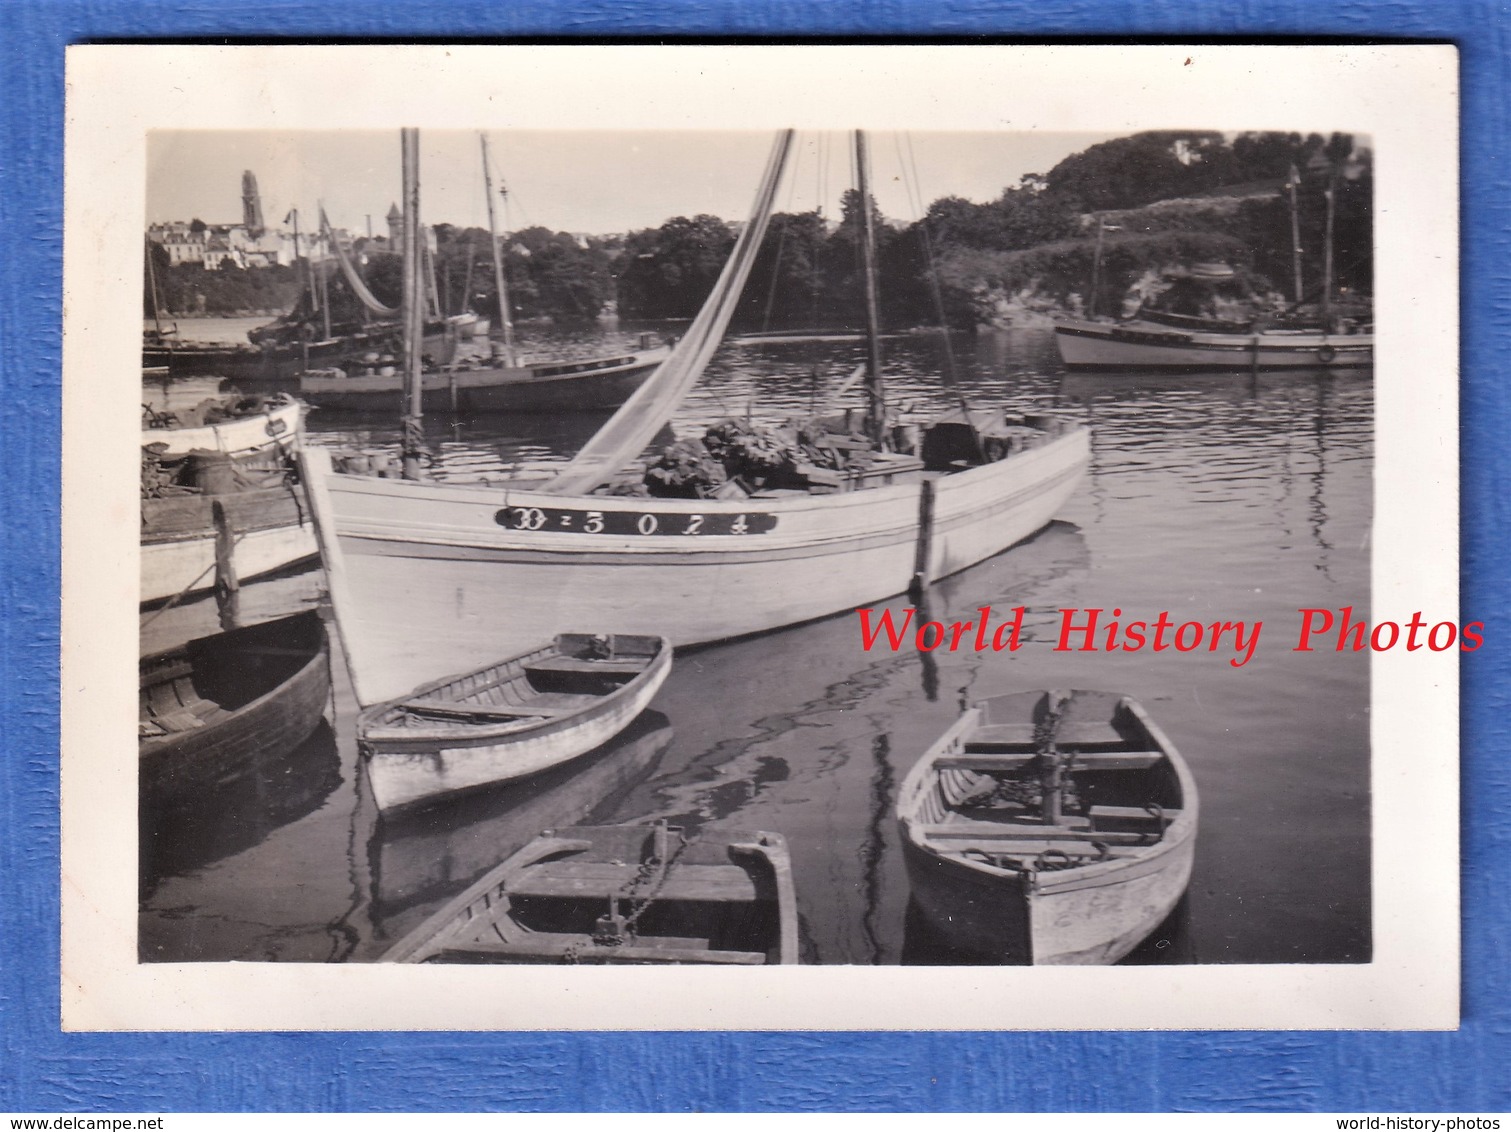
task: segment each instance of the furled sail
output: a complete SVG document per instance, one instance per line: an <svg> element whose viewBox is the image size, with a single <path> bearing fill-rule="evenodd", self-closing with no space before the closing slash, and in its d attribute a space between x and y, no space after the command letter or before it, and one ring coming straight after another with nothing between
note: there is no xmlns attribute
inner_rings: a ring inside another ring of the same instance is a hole
<svg viewBox="0 0 1511 1132"><path fill-rule="evenodd" d="M562 471L541 489L558 494L583 494L604 483L645 448L700 377L723 338L765 234L781 176L791 148L794 130L779 132L757 194L753 210L707 300L681 340L649 381L638 389Z"/></svg>
<svg viewBox="0 0 1511 1132"><path fill-rule="evenodd" d="M373 295L352 264L340 243L334 236L322 206L320 210L320 223L328 244L334 251L349 287L363 305L370 313L382 317L397 317L399 310L383 304Z"/></svg>

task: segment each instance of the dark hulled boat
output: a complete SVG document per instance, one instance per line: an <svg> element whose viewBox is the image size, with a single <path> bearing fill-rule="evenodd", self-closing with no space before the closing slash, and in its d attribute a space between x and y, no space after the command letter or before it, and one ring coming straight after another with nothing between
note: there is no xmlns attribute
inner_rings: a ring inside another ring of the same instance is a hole
<svg viewBox="0 0 1511 1132"><path fill-rule="evenodd" d="M315 611L308 612L191 641L183 646L144 657L139 664L139 752L140 786L144 802L160 805L215 787L238 776L265 750L293 748L309 736L324 715L330 692L329 657L324 625Z"/></svg>

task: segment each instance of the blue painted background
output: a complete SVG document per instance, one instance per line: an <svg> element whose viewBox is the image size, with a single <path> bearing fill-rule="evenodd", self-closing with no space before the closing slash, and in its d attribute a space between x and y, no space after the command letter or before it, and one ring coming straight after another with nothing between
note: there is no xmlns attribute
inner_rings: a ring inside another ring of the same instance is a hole
<svg viewBox="0 0 1511 1132"><path fill-rule="evenodd" d="M1507 734L1508 459L1507 364L1511 351L1511 181L1507 155L1511 16L1506 3L1274 2L1223 0L828 0L712 0L698 5L634 0L533 0L508 4L453 0L361 5L297 0L155 3L0 0L0 490L3 494L3 711L0 722L0 1111L792 1109L889 1110L1511 1110L1511 778ZM66 1035L58 1030L57 599L63 59L67 43L118 39L495 38L669 36L1040 38L1048 37L1429 39L1459 44L1464 88L1463 617L1486 622L1486 645L1463 666L1464 1023L1459 1033L849 1034L485 1034Z"/></svg>

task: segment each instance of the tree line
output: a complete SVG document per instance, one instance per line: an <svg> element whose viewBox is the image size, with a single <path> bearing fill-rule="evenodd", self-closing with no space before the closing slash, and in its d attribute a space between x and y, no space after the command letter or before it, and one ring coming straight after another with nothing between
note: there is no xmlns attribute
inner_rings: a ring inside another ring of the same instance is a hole
<svg viewBox="0 0 1511 1132"><path fill-rule="evenodd" d="M1142 275L1202 259L1228 262L1248 289L1292 295L1292 227L1285 188L1295 174L1306 298L1320 292L1328 193L1333 195L1334 283L1360 295L1372 291L1372 172L1368 151L1357 148L1351 136L1269 132L1149 131L1093 145L979 203L952 196L937 200L914 223L895 223L875 210L882 321L895 328L939 321L966 326L992 318L992 303L1003 295L1031 291L1058 310L1088 307L1093 274L1099 279L1096 309L1112 314ZM737 227L715 216L697 214L617 237L580 237L535 226L501 239L506 283L515 317L568 323L595 320L612 302L621 317L636 319L692 319L736 242ZM773 215L736 315L737 328L861 325L861 204L858 192L848 190L834 222L817 211ZM163 248L153 247L160 305L175 312L257 310L292 306L308 273L291 267L206 271L194 265L168 266ZM436 225L435 289L441 313L497 312L493 264L486 230ZM365 281L381 302L397 305L402 266L382 244L356 242ZM334 318L359 318L360 312L338 273L327 283Z"/></svg>

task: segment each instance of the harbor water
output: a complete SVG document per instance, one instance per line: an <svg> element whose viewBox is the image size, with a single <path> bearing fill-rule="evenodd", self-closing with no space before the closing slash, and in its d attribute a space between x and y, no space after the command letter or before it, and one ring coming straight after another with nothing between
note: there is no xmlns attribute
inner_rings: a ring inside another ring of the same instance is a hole
<svg viewBox="0 0 1511 1132"><path fill-rule="evenodd" d="M968 633L957 651L863 646L855 613L680 653L654 708L608 748L536 778L395 817L380 817L361 772L353 731L356 707L338 653L329 719L296 751L269 750L253 773L181 811L142 814L139 953L144 961L364 961L377 959L392 942L541 830L581 822L669 821L686 829L777 830L792 850L805 962L836 964L937 964L963 961L912 910L895 820L895 790L918 757L972 699L1029 688L1108 688L1137 697L1187 758L1202 796L1195 870L1183 905L1129 961L1222 963L1363 962L1370 957L1369 654L1295 648L1303 608L1370 610L1373 391L1371 371L1190 375L1066 375L1047 328L964 336L914 335L887 341L889 400L916 418L959 401L1021 410L1056 406L1093 426L1090 473L1054 523L1024 544L931 587L922 616L950 623L1027 608L1019 651L975 652ZM685 435L728 415L770 423L815 410L862 358L860 342L726 343L671 427ZM425 424L438 478L479 481L536 472L569 457L606 417L459 420L431 414ZM1230 644L1189 650L1105 650L1106 622L1155 621L1163 611L1172 622L1263 624L1250 660ZM398 440L397 403L391 416L308 415L309 442L342 449L391 450ZM257 618L324 604L319 570L244 586L241 616ZM144 651L216 630L214 603L200 600L143 619ZM628 341L629 330L542 335L524 347L550 354ZM1095 650L1057 649L1065 610L1100 610ZM245 334L236 319L179 325L186 339ZM907 597L879 604L905 616Z"/></svg>

